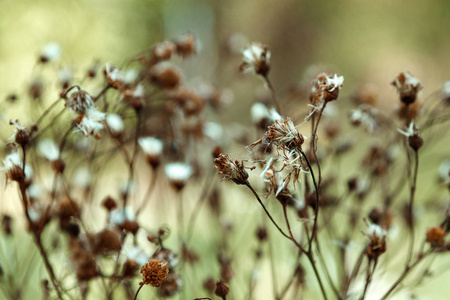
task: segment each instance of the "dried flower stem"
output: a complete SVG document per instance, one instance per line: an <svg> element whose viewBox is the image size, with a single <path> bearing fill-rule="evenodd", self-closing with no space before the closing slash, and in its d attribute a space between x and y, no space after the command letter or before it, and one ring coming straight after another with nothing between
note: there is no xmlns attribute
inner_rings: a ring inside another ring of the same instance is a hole
<svg viewBox="0 0 450 300"><path fill-rule="evenodd" d="M60 286L57 280L52 266L49 260L46 252L43 246L41 238L41 234L34 229L33 223L28 212L28 207L29 201L26 192L26 186L24 181L19 182L19 187L25 216L30 227L33 237L35 243L43 259L45 267L50 277L52 283L59 299L63 300L62 293L60 290ZM24 144L22 147L23 157L22 166L23 178L25 178L26 153L26 148Z"/></svg>
<svg viewBox="0 0 450 300"><path fill-rule="evenodd" d="M378 262L378 259L374 259L376 260L372 263L371 259L370 261L369 259L367 268L366 277L366 281L362 296L361 295L360 300L364 300L366 293L370 285L373 275L374 272ZM371 263L373 264L371 269L371 267L370 267Z"/></svg>
<svg viewBox="0 0 450 300"><path fill-rule="evenodd" d="M133 300L136 300L138 295L140 291L144 285L145 284L141 284L136 292L135 296L134 296Z"/></svg>
<svg viewBox="0 0 450 300"><path fill-rule="evenodd" d="M410 220L409 228L410 230L410 242L408 250L408 254L406 262L406 266L408 266L411 262L414 245L415 237L414 223L413 208L414 203L415 193L417 182L418 171L419 161L418 151L414 149L414 167L413 176L410 189L409 212L408 212Z"/></svg>
<svg viewBox="0 0 450 300"><path fill-rule="evenodd" d="M410 265L406 266L404 270L397 280L396 280L390 288L384 295L380 300L385 300L398 286L404 279L409 273L412 270L425 258L430 254L433 252L434 248L430 248L429 250L422 255L419 256L415 262Z"/></svg>
<svg viewBox="0 0 450 300"><path fill-rule="evenodd" d="M272 85L272 84L267 75L266 75L262 77L264 78L264 80L266 83L271 93L273 102L274 102L277 111L281 116L281 108L279 103L280 101L277 94L276 93Z"/></svg>

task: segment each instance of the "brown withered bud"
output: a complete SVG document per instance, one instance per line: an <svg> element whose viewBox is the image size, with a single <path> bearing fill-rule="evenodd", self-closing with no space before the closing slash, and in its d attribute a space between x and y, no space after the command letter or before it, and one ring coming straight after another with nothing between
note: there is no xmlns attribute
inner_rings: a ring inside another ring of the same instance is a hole
<svg viewBox="0 0 450 300"><path fill-rule="evenodd" d="M172 56L176 49L176 45L172 42L168 41L164 41L164 42L159 43L154 46L151 51L151 56L152 60L156 62L169 60Z"/></svg>
<svg viewBox="0 0 450 300"><path fill-rule="evenodd" d="M108 196L102 202L102 206L109 212L113 210L117 207L117 203L116 202L112 197Z"/></svg>
<svg viewBox="0 0 450 300"><path fill-rule="evenodd" d="M32 83L29 88L29 93L30 97L34 100L41 98L43 91L43 83L39 79L35 79Z"/></svg>
<svg viewBox="0 0 450 300"><path fill-rule="evenodd" d="M376 259L382 254L386 251L386 231L382 228L379 226L375 224L371 224L368 229L364 234L369 240L369 242L365 250L365 252L369 259L373 260Z"/></svg>
<svg viewBox="0 0 450 300"><path fill-rule="evenodd" d="M222 148L219 146L215 146L213 149L212 154L214 159L219 157L219 156L222 152Z"/></svg>
<svg viewBox="0 0 450 300"><path fill-rule="evenodd" d="M446 234L445 230L442 227L438 226L437 227L433 227L428 229L426 235L426 242L430 243L431 247L441 247L445 245L445 241L444 239Z"/></svg>
<svg viewBox="0 0 450 300"><path fill-rule="evenodd" d="M423 87L417 78L413 77L410 73L406 72L402 72L397 76L391 84L397 88L397 92L399 93L401 101L406 104L410 104L415 101L418 93Z"/></svg>
<svg viewBox="0 0 450 300"><path fill-rule="evenodd" d="M132 234L132 235L136 235L140 227L138 222L129 220L125 220L123 224L121 226L122 229Z"/></svg>
<svg viewBox="0 0 450 300"><path fill-rule="evenodd" d="M76 202L69 198L62 199L59 203L57 210L57 216L59 221L59 225L61 229L67 231L68 228L72 217L75 218L79 218L81 213L80 207L79 206Z"/></svg>
<svg viewBox="0 0 450 300"><path fill-rule="evenodd" d="M122 247L122 244L120 240L120 235L116 232L109 229L105 229L95 235L93 239L93 253L96 254L114 253L120 251Z"/></svg>
<svg viewBox="0 0 450 300"><path fill-rule="evenodd" d="M245 169L244 165L242 161L240 163L236 158L234 161L227 155L220 154L214 161L214 167L218 170L220 175L223 175L223 178L227 180L231 180L239 185L244 185L249 184L247 180L249 176Z"/></svg>
<svg viewBox="0 0 450 300"><path fill-rule="evenodd" d="M151 259L141 268L140 272L142 275L143 280L140 285L146 284L144 285L151 285L154 287L160 287L163 282L168 278L169 270L167 266L168 262L164 264L159 260L155 259Z"/></svg>
<svg viewBox="0 0 450 300"><path fill-rule="evenodd" d="M214 293L216 286L215 280L212 278L207 278L203 283L203 288L207 291L211 293Z"/></svg>
<svg viewBox="0 0 450 300"><path fill-rule="evenodd" d="M167 278L161 285L158 290L158 295L161 297L171 297L175 295L181 288L181 282L182 284L181 278L179 275L173 272L170 272Z"/></svg>
<svg viewBox="0 0 450 300"><path fill-rule="evenodd" d="M162 89L170 90L176 88L180 83L182 79L182 75L180 71L175 66L168 62L164 61L153 66L149 71L148 75L151 82L157 86Z"/></svg>
<svg viewBox="0 0 450 300"><path fill-rule="evenodd" d="M63 160L62 159L58 159L53 161L52 161L51 165L52 165L53 170L58 173L61 174L64 172L66 166Z"/></svg>
<svg viewBox="0 0 450 300"><path fill-rule="evenodd" d="M337 99L339 95L339 91L343 84L344 78L343 76L338 76L335 73L333 76L322 73L317 78L312 88L310 96L310 100L313 105L320 105L318 104L329 102Z"/></svg>
<svg viewBox="0 0 450 300"><path fill-rule="evenodd" d="M357 187L357 183L358 179L357 177L354 177L350 178L347 182L347 184L349 192L351 192L355 191Z"/></svg>
<svg viewBox="0 0 450 300"><path fill-rule="evenodd" d="M221 266L220 275L221 279L225 281L226 282L230 282L231 280L234 276L234 274L230 265L226 264L222 264Z"/></svg>
<svg viewBox="0 0 450 300"><path fill-rule="evenodd" d="M198 46L197 43L196 37L192 34L187 34L183 36L174 41L174 43L176 47L176 53L184 58L191 56L195 54L196 54Z"/></svg>
<svg viewBox="0 0 450 300"><path fill-rule="evenodd" d="M227 283L221 280L216 282L215 293L215 295L222 298L222 299L226 299L226 295L227 296L229 292L229 288Z"/></svg>
<svg viewBox="0 0 450 300"><path fill-rule="evenodd" d="M409 123L420 115L422 106L420 102L416 101L408 105L402 102L400 107L398 108L397 113L398 117L406 121L406 123Z"/></svg>
<svg viewBox="0 0 450 300"><path fill-rule="evenodd" d="M409 125L408 129L405 131L398 129L398 130L401 134L406 136L408 139L408 143L411 148L416 151L417 151L422 147L424 142L422 138L419 134L419 130L418 129L412 121Z"/></svg>
<svg viewBox="0 0 450 300"><path fill-rule="evenodd" d="M263 241L267 240L268 235L267 230L264 226L260 226L260 228L259 226L256 232L256 237L257 237L259 241Z"/></svg>
<svg viewBox="0 0 450 300"><path fill-rule="evenodd" d="M379 208L373 208L369 214L369 219L375 224L386 230L389 230L392 224L392 215L390 211L385 209Z"/></svg>
<svg viewBox="0 0 450 300"><path fill-rule="evenodd" d="M77 237L79 236L81 231L79 225L77 223L73 222L69 222L69 223L66 230L71 237Z"/></svg>
<svg viewBox="0 0 450 300"><path fill-rule="evenodd" d="M97 268L97 264L94 255L84 248L83 244L80 240L75 238L76 239L71 239L70 246L71 256L70 258L73 263L75 267L75 271L78 281L88 281L92 279L98 275Z"/></svg>
<svg viewBox="0 0 450 300"><path fill-rule="evenodd" d="M3 215L2 218L1 224L4 232L5 232L6 235L11 235L12 231L12 220L11 216L7 215Z"/></svg>
<svg viewBox="0 0 450 300"><path fill-rule="evenodd" d="M10 119L9 124L12 125L16 126L16 132L14 136L14 139L17 144L23 147L24 146L29 143L30 138L30 134L27 129L19 125L19 121L17 120L11 120Z"/></svg>
<svg viewBox="0 0 450 300"><path fill-rule="evenodd" d="M134 277L139 269L139 267L138 263L130 259L127 259L123 265L123 267L122 276L125 278L130 278Z"/></svg>

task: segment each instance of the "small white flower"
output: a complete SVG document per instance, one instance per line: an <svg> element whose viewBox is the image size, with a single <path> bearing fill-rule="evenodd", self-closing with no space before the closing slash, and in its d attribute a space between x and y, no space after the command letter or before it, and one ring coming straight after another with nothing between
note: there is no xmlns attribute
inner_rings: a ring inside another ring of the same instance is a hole
<svg viewBox="0 0 450 300"><path fill-rule="evenodd" d="M47 44L41 49L41 58L45 59L47 61L51 61L56 59L59 58L61 51L60 45L54 42L52 42Z"/></svg>
<svg viewBox="0 0 450 300"><path fill-rule="evenodd" d="M115 114L108 114L106 117L106 123L111 132L114 134L122 133L124 129L124 125L122 119L119 115Z"/></svg>
<svg viewBox="0 0 450 300"><path fill-rule="evenodd" d="M133 93L133 97L138 98L142 98L144 95L144 88L142 84L138 84L134 90Z"/></svg>
<svg viewBox="0 0 450 300"><path fill-rule="evenodd" d="M44 139L39 142L38 147L39 151L43 157L44 156L47 159L51 161L55 161L55 160L59 159L60 154L59 149L53 141L49 139Z"/></svg>
<svg viewBox="0 0 450 300"><path fill-rule="evenodd" d="M87 136L91 135L95 137L99 137L99 133L104 127L104 123L106 114L97 110L93 107L85 111L85 112L81 121L77 126L80 131L82 131L85 136Z"/></svg>
<svg viewBox="0 0 450 300"><path fill-rule="evenodd" d="M169 180L178 181L187 181L190 177L191 176L193 171L191 166L187 164L178 162L174 162L176 163L171 163L166 165L164 170L166 175L169 179Z"/></svg>
<svg viewBox="0 0 450 300"><path fill-rule="evenodd" d="M149 155L160 156L163 150L163 145L162 141L153 137L144 137L138 139L138 142L145 154Z"/></svg>

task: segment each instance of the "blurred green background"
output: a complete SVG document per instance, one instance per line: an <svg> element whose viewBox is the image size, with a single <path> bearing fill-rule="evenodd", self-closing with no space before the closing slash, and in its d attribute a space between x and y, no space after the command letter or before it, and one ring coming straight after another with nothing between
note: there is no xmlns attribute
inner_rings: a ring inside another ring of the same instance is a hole
<svg viewBox="0 0 450 300"><path fill-rule="evenodd" d="M220 85L231 87L234 91L247 90L249 85L238 81L237 67L239 55L224 55L223 47L229 38L239 33L250 41L259 41L268 45L272 51L273 68L270 75L277 90L282 91L305 77L305 72L313 65L320 65L345 76L345 86L343 93L349 93L357 84L370 81L378 85L385 94L381 98L387 101L396 99L395 91L388 84L401 71L409 71L425 85L424 94L428 94L440 87L444 81L450 79L450 42L448 30L450 26L450 2L445 0L427 1L371 1L357 0L323 1L265 0L252 1L150 0L119 1L115 0L39 0L0 0L0 95L5 96L10 93L23 90L24 84L31 80L32 70L42 46L49 42L58 42L63 50L59 65L72 67L75 72L83 72L93 61L110 62L119 65L135 55L150 48L155 42L176 37L183 33L193 32L199 37L202 47L200 55L188 62L186 67L188 76L199 76L207 78ZM237 101L237 108L249 107L252 98L247 101ZM249 94L243 92L242 96L245 100Z"/></svg>

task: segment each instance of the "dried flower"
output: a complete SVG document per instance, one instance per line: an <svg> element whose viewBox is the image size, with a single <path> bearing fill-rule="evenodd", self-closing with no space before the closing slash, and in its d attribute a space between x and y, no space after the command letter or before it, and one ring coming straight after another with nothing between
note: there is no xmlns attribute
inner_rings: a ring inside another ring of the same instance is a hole
<svg viewBox="0 0 450 300"><path fill-rule="evenodd" d="M14 135L10 138L13 139L18 144L22 146L26 145L29 141L30 137L30 135L26 128L23 127L19 125L18 120L10 120L9 124L11 125L15 125L16 127L16 131Z"/></svg>
<svg viewBox="0 0 450 300"><path fill-rule="evenodd" d="M160 157L162 153L163 149L163 145L162 141L153 137L143 137L138 139L138 142L145 154L148 162L153 168L155 168L159 165L160 161Z"/></svg>
<svg viewBox="0 0 450 300"><path fill-rule="evenodd" d="M61 50L60 45L54 42L52 42L47 44L42 48L41 53L39 59L41 63L44 63L49 62L55 60L60 56Z"/></svg>
<svg viewBox="0 0 450 300"><path fill-rule="evenodd" d="M252 72L266 77L270 69L270 61L271 53L267 46L262 45L258 43L252 43L249 47L242 52L243 56L243 61L240 66L240 72Z"/></svg>
<svg viewBox="0 0 450 300"><path fill-rule="evenodd" d="M78 114L82 114L93 107L94 106L94 102L91 97L86 91L80 90L79 91L71 93L69 97L67 99L65 106L69 108L73 111Z"/></svg>
<svg viewBox="0 0 450 300"><path fill-rule="evenodd" d="M322 105L330 101L336 100L338 97L340 88L342 87L344 81L344 77L336 74L332 76L322 73L317 78L313 86L311 91L310 98L312 105L317 108Z"/></svg>
<svg viewBox="0 0 450 300"><path fill-rule="evenodd" d="M410 147L416 151L420 149L423 145L423 143L424 143L422 138L419 134L418 128L415 126L414 122L411 122L408 127L407 131L402 131L404 130L397 129L399 133L408 137L408 142Z"/></svg>
<svg viewBox="0 0 450 300"><path fill-rule="evenodd" d="M366 253L370 260L371 259L376 259L382 254L386 251L386 240L385 242L387 231L382 228L378 225L374 224L371 224L368 229L366 233L364 233L365 236L369 238L369 243L366 248Z"/></svg>
<svg viewBox="0 0 450 300"><path fill-rule="evenodd" d="M106 77L107 83L112 87L116 89L121 90L124 85L125 80L125 76L124 75L120 70L108 63L109 64L106 64L104 72Z"/></svg>
<svg viewBox="0 0 450 300"><path fill-rule="evenodd" d="M244 165L242 161L240 163L236 158L234 161L227 155L220 154L214 161L214 167L219 170L219 174L224 176L224 179L231 180L237 184L245 185L249 182L247 180L249 176L245 170Z"/></svg>
<svg viewBox="0 0 450 300"><path fill-rule="evenodd" d="M82 131L85 136L91 135L98 139L100 136L100 132L104 127L104 123L106 114L97 110L93 107L87 110L86 110L84 114L80 115L81 120L79 120L77 126L80 131Z"/></svg>
<svg viewBox="0 0 450 300"><path fill-rule="evenodd" d="M170 59L176 48L175 44L172 42L168 41L164 41L164 42L159 43L154 46L151 51L152 55L152 57L156 62L168 60Z"/></svg>
<svg viewBox="0 0 450 300"><path fill-rule="evenodd" d="M0 170L5 171L7 171L8 178L12 179L10 180L21 182L26 179L31 178L32 174L32 170L30 166L26 165L25 168L25 173L23 170L23 163L21 155L16 151L14 151L7 155L3 161L4 166L0 168Z"/></svg>
<svg viewBox="0 0 450 300"><path fill-rule="evenodd" d="M215 295L224 299L225 299L229 292L229 288L227 283L221 280L216 282Z"/></svg>
<svg viewBox="0 0 450 300"><path fill-rule="evenodd" d="M164 264L159 260L151 259L141 268L140 272L142 275L144 281L139 284L151 285L154 287L160 287L163 282L168 278L169 270L167 266L168 262Z"/></svg>
<svg viewBox="0 0 450 300"><path fill-rule="evenodd" d="M299 150L304 142L305 138L303 135L298 132L290 118L285 119L287 120L276 120L274 124L268 127L268 131L264 134L264 140L268 142L268 144L272 144L276 146L280 149L290 151L294 150L295 151Z"/></svg>
<svg viewBox="0 0 450 300"><path fill-rule="evenodd" d="M185 58L195 54L198 50L199 47L198 42L196 38L193 34L187 34L183 36L174 41L175 47L176 45L176 50L177 54Z"/></svg>
<svg viewBox="0 0 450 300"><path fill-rule="evenodd" d="M176 162L175 163L171 163L165 166L164 171L165 169L165 173L168 178L170 182L177 190L181 190L184 186L187 180L191 177L192 173L192 167L189 165L184 163Z"/></svg>
<svg viewBox="0 0 450 300"><path fill-rule="evenodd" d="M428 229L426 235L426 242L431 243L429 244L433 247L444 246L445 242L444 238L446 234L445 230L442 227L438 226L437 227L433 227Z"/></svg>
<svg viewBox="0 0 450 300"><path fill-rule="evenodd" d="M170 63L171 62L163 61L153 66L150 70L149 75L150 79L154 84L163 89L173 89L177 87L181 81L182 77L180 70Z"/></svg>
<svg viewBox="0 0 450 300"><path fill-rule="evenodd" d="M397 92L399 93L401 101L406 104L410 104L415 101L418 93L423 87L417 78L413 77L410 73L406 72L402 72L397 76L391 84L397 88Z"/></svg>

